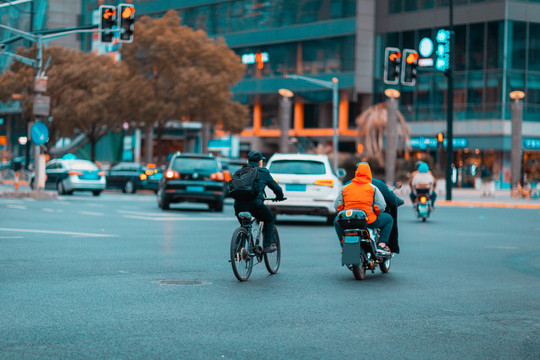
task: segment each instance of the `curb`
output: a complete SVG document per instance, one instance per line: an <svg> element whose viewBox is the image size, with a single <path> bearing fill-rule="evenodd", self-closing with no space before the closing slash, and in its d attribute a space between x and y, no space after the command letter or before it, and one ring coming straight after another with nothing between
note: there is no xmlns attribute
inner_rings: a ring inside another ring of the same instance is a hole
<svg viewBox="0 0 540 360"><path fill-rule="evenodd" d="M514 203L492 202L488 202L466 201L450 201L442 200L437 202L437 206L445 206L452 207L450 206L461 207L480 207L503 208L512 208L533 209L540 209L540 204L528 204Z"/></svg>
<svg viewBox="0 0 540 360"><path fill-rule="evenodd" d="M53 191L39 191L31 190L29 191L0 191L0 198L24 198L45 199L57 199L57 192Z"/></svg>

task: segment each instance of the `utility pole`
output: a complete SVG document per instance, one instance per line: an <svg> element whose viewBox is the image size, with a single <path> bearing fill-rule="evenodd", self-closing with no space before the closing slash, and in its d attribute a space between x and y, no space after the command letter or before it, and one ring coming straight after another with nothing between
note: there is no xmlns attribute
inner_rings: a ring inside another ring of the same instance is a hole
<svg viewBox="0 0 540 360"><path fill-rule="evenodd" d="M454 57L454 49L455 39L453 20L453 0L449 0L449 26L450 38L449 61L449 65L446 74L448 79L447 100L447 146L446 169L446 200L451 201L452 199L452 174L453 152L453 108L454 104L453 95L453 79Z"/></svg>

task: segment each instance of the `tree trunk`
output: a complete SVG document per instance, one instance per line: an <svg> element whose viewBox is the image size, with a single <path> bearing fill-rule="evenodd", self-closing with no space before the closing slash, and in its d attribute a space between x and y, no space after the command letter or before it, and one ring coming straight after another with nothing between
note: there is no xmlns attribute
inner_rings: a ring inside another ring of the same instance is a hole
<svg viewBox="0 0 540 360"><path fill-rule="evenodd" d="M153 126L149 126L146 128L145 141L145 153L146 163L153 163Z"/></svg>

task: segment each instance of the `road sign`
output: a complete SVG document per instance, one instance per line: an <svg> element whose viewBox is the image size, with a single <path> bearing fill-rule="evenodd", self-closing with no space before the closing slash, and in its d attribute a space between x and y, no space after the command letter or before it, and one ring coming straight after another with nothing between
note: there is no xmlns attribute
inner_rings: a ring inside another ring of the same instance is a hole
<svg viewBox="0 0 540 360"><path fill-rule="evenodd" d="M34 98L33 111L34 115L41 116L49 116L50 108L50 96L36 95Z"/></svg>
<svg viewBox="0 0 540 360"><path fill-rule="evenodd" d="M48 141L49 137L49 132L48 128L46 124L40 121L37 121L32 125L30 133L32 142L36 145L42 145L46 143Z"/></svg>

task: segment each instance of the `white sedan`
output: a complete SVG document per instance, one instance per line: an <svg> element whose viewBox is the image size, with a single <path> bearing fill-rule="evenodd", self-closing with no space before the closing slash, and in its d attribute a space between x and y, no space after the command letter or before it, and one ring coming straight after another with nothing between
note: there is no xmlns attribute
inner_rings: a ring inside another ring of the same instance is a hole
<svg viewBox="0 0 540 360"><path fill-rule="evenodd" d="M273 177L283 189L286 200L282 202L266 202L268 206L274 215L280 214L315 215L327 217L327 224L332 224L336 214L334 207L334 202L342 188L342 183L337 175L332 169L328 156L312 154L274 154L267 163L267 167ZM340 176L345 172L339 169Z"/></svg>

